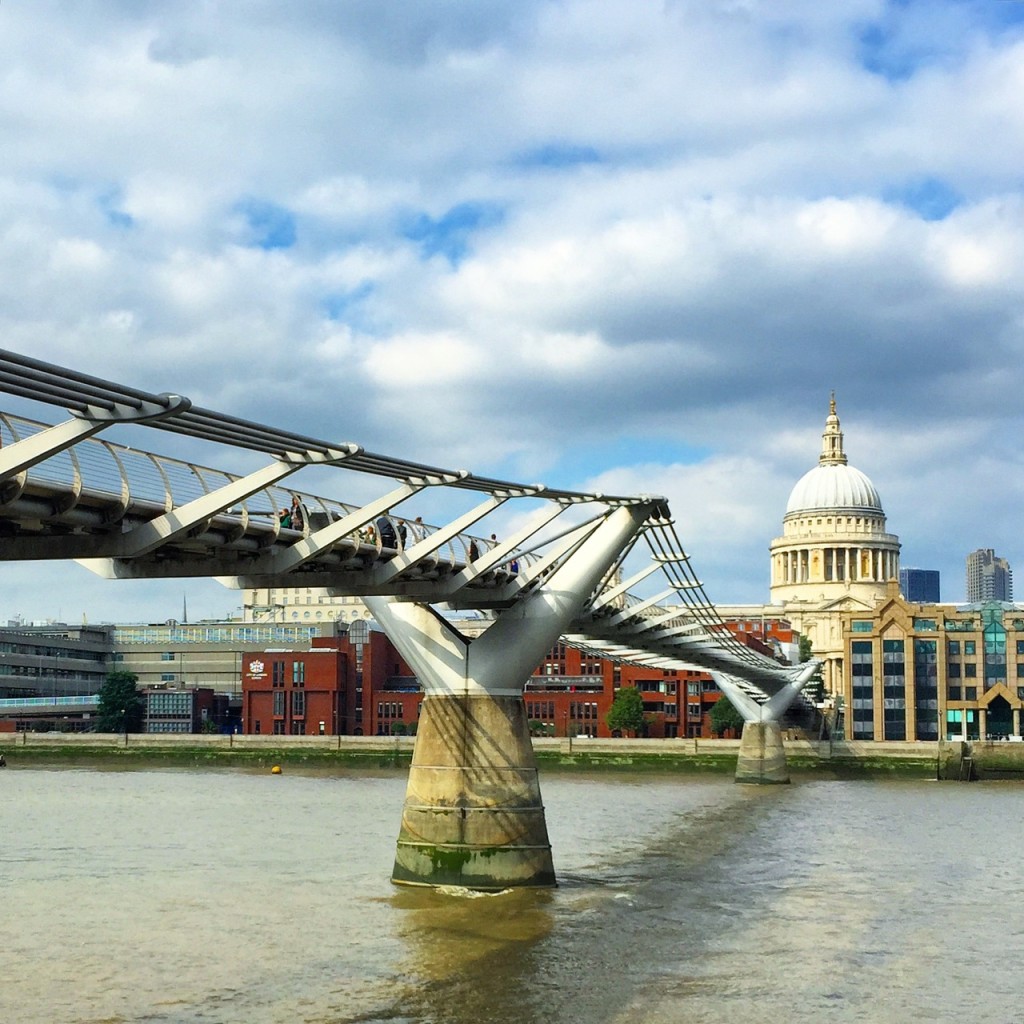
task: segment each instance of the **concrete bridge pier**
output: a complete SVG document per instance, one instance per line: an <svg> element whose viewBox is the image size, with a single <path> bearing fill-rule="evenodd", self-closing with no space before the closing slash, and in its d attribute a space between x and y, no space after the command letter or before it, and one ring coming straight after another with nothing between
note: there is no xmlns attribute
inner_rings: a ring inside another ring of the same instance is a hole
<svg viewBox="0 0 1024 1024"><path fill-rule="evenodd" d="M400 884L457 885L479 890L498 890L513 886L551 887L556 882L537 770L522 696L434 696L423 702L391 880Z"/></svg>
<svg viewBox="0 0 1024 1024"><path fill-rule="evenodd" d="M743 728L735 778L737 783L768 784L788 784L790 780L783 744L780 724L776 721L747 721Z"/></svg>
<svg viewBox="0 0 1024 1024"><path fill-rule="evenodd" d="M398 884L437 886L456 885L486 891L522 886L551 887L556 879L523 695L526 679L563 632L625 546L647 518L651 508L646 503L616 508L534 592L500 614L481 636L469 639L429 606L382 597L366 597L367 606L418 677L425 691L391 880Z"/></svg>

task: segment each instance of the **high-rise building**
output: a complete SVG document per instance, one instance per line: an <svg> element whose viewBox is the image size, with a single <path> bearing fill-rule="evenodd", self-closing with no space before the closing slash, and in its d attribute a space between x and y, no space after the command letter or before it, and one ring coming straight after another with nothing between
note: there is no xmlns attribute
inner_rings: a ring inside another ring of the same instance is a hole
<svg viewBox="0 0 1024 1024"><path fill-rule="evenodd" d="M900 591L905 599L910 602L921 603L938 603L940 599L940 575L938 570L933 570L914 568L899 568L899 581Z"/></svg>
<svg viewBox="0 0 1024 1024"><path fill-rule="evenodd" d="M978 549L967 556L966 564L967 599L971 604L989 601L1012 601L1012 571L1009 564L1006 560L995 555L993 549Z"/></svg>

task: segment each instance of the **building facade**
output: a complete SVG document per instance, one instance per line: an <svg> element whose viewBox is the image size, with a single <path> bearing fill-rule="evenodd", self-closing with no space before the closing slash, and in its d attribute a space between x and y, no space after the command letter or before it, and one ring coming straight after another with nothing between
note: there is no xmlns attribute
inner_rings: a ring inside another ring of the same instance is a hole
<svg viewBox="0 0 1024 1024"><path fill-rule="evenodd" d="M846 736L855 740L908 740L1021 738L1021 709L1024 704L1024 607L999 601L964 606L912 603L903 598L894 583L886 600L869 612L852 612L843 615L844 655L849 666L843 702Z"/></svg>
<svg viewBox="0 0 1024 1024"><path fill-rule="evenodd" d="M39 626L17 625L0 629L0 698L20 698L82 696L98 693L110 669L112 642L110 627L75 627L60 623Z"/></svg>
<svg viewBox="0 0 1024 1024"><path fill-rule="evenodd" d="M968 602L973 603L992 601L1012 601L1012 571L1007 560L996 556L993 549L977 549L966 557L966 581Z"/></svg>
<svg viewBox="0 0 1024 1024"><path fill-rule="evenodd" d="M308 650L269 650L245 655L242 672L242 726L244 733L280 735L404 735L416 732L423 695L418 680L384 633L357 622L335 637L314 638ZM618 688L636 687L642 695L647 735L654 737L711 737L710 710L721 696L708 674L697 670L672 670L613 663L559 642L550 650L525 685L524 700L531 729L536 735L608 737L612 735L605 720ZM742 628L746 623L733 624L734 631L750 645L769 655L781 644L791 644L794 636L787 622L776 620L763 624L767 643Z"/></svg>
<svg viewBox="0 0 1024 1024"><path fill-rule="evenodd" d="M204 687L188 689L150 689L142 692L145 705L144 710L143 733L173 733L194 734L208 730L219 731L222 724L218 719L214 690Z"/></svg>
<svg viewBox="0 0 1024 1024"><path fill-rule="evenodd" d="M140 690L207 687L217 692L233 694L240 698L243 660L247 654L271 648L306 650L314 638L334 634L336 627L333 621L318 623L256 623L237 621L148 624L112 627L112 662L114 668L132 673L137 677Z"/></svg>
<svg viewBox="0 0 1024 1024"><path fill-rule="evenodd" d="M915 568L901 568L899 572L900 591L908 601L919 603L939 603L941 599L940 592L940 574L938 570L930 570Z"/></svg>
<svg viewBox="0 0 1024 1024"><path fill-rule="evenodd" d="M822 684L829 700L844 692L844 648L842 616L854 612L870 612L887 594L889 581L899 578L900 539L887 531L886 517L878 491L866 475L849 464L834 396L830 400L817 465L802 476L791 490L784 515L782 535L770 542L770 602L764 605L742 606L718 605L719 613L728 620L785 619L795 633L808 639L813 656L822 661Z"/></svg>

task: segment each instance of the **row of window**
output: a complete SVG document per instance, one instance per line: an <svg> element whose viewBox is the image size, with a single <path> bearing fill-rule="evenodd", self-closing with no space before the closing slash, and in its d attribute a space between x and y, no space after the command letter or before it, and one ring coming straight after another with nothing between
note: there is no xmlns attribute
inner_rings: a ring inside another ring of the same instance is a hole
<svg viewBox="0 0 1024 1024"><path fill-rule="evenodd" d="M319 635L318 627L283 624L239 624L233 625L175 627L143 627L121 626L113 629L113 641L116 645L165 644L222 643L235 642L264 644L270 646L305 644L312 638Z"/></svg>
<svg viewBox="0 0 1024 1024"><path fill-rule="evenodd" d="M42 647L30 644L20 644L8 642L0 642L0 654L17 654L55 660L70 661L105 662L107 657L104 651L90 651L75 649Z"/></svg>

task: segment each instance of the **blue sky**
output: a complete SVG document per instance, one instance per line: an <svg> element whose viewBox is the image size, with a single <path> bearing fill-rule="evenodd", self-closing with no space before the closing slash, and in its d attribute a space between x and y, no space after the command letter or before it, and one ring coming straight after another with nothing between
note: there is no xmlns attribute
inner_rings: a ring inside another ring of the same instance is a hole
<svg viewBox="0 0 1024 1024"><path fill-rule="evenodd" d="M815 462L830 390L835 388L851 461L878 486L907 564L941 569L944 597L962 597L964 556L979 545L1024 564L1019 528L1024 266L1024 4L1010 0L685 0L647 5L625 0L460 0L418 5L255 0L183 5L36 2L0 5L0 117L6 153L0 176L0 319L6 347L154 390L183 392L203 406L428 462L557 486L668 494L699 575L723 604L767 597L768 553L792 485ZM0 618L167 618L179 612L183 586L124 586L44 566L6 568ZM188 583L190 615L220 615L237 604L232 593Z"/></svg>

